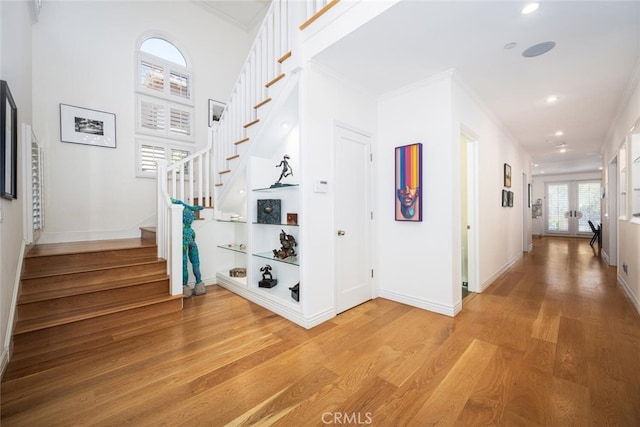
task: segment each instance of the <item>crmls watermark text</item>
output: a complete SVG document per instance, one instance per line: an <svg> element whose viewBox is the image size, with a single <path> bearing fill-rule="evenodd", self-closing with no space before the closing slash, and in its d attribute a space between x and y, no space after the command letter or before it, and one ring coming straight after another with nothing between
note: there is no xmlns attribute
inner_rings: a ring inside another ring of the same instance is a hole
<svg viewBox="0 0 640 427"><path fill-rule="evenodd" d="M324 412L321 417L324 424L349 425L368 425L372 424L373 420L372 413L370 412L363 413L357 412L352 413L332 412Z"/></svg>

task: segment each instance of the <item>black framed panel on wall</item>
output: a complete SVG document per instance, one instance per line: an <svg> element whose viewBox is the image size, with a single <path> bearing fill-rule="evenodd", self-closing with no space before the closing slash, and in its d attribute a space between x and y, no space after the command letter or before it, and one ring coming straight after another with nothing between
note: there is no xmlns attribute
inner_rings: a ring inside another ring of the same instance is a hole
<svg viewBox="0 0 640 427"><path fill-rule="evenodd" d="M9 199L17 199L17 110L16 105L6 81L0 79L0 196Z"/></svg>

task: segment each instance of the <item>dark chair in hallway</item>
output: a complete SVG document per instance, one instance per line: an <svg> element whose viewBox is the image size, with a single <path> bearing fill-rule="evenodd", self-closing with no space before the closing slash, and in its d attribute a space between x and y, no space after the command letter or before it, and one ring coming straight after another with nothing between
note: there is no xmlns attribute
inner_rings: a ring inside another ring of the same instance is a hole
<svg viewBox="0 0 640 427"><path fill-rule="evenodd" d="M591 220L588 220L588 222L590 226L591 229L594 233L593 237L591 238L590 245L593 246L593 245L597 240L599 243L600 227L601 226L595 227L595 226Z"/></svg>

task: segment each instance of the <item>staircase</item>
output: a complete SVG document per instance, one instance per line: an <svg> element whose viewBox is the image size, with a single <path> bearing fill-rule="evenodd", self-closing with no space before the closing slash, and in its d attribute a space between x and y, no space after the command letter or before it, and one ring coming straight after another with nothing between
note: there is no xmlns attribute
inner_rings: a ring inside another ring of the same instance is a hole
<svg viewBox="0 0 640 427"><path fill-rule="evenodd" d="M20 295L16 309L16 322L14 330L14 343L19 353L21 344L41 340L54 341L63 336L94 334L114 324L147 319L182 310L182 295L173 296L169 295L169 277L166 271L166 261L158 258L154 232L143 229L143 238L55 244L36 245L25 255Z"/></svg>

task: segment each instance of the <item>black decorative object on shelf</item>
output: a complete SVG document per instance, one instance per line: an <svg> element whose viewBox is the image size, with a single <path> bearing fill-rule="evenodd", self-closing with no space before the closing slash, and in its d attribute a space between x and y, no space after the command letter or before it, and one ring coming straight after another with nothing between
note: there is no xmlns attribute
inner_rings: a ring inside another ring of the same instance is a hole
<svg viewBox="0 0 640 427"><path fill-rule="evenodd" d="M283 167L279 178L276 183L272 184L269 188L274 188L295 185L293 184L287 184L281 183L282 179L289 176L293 176L293 172L291 167L288 161L290 158L286 153L283 157L283 160L275 167Z"/></svg>
<svg viewBox="0 0 640 427"><path fill-rule="evenodd" d="M259 281L259 287L266 288L271 288L277 285L277 279L273 279L271 272L272 268L271 266L267 264L263 267L260 268L260 271L263 272L262 276L262 280Z"/></svg>
<svg viewBox="0 0 640 427"><path fill-rule="evenodd" d="M294 300L299 302L299 282L294 286L289 288L289 289L291 292L291 296Z"/></svg>
<svg viewBox="0 0 640 427"><path fill-rule="evenodd" d="M281 230L280 237L281 249L274 249L273 252L274 257L281 259L285 259L289 257L296 257L295 247L297 243L293 235L288 234L283 230Z"/></svg>
<svg viewBox="0 0 640 427"><path fill-rule="evenodd" d="M281 224L281 199L258 199L257 202L257 222L264 224Z"/></svg>

